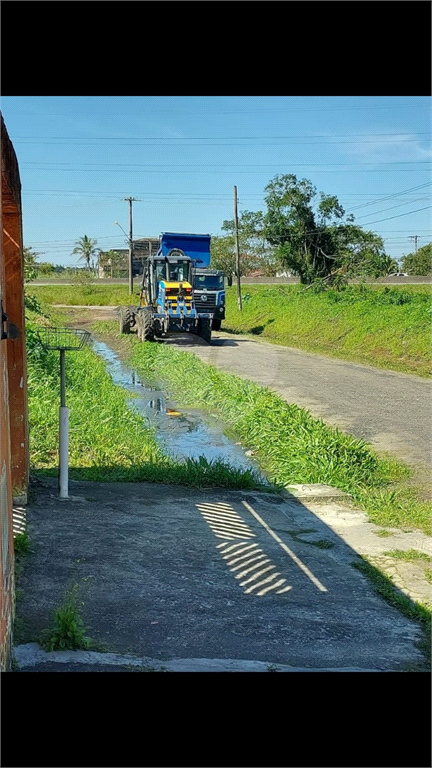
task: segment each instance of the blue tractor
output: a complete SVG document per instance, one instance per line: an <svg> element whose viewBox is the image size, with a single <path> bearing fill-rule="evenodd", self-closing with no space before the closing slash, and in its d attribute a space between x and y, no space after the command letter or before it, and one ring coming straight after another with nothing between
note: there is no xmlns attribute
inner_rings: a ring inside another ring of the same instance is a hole
<svg viewBox="0 0 432 768"><path fill-rule="evenodd" d="M197 334L210 344L213 315L212 311L197 311L193 295L193 271L196 264L205 265L210 262L209 235L162 233L160 241L160 247L156 255L148 257L144 264L138 307L120 307L120 333L129 333L135 329L139 340L151 340L173 331L187 331Z"/></svg>

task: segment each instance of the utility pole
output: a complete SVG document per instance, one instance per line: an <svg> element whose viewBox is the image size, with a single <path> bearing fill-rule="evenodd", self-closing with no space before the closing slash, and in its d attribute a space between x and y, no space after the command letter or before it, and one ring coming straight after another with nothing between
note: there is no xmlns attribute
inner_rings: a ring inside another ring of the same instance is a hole
<svg viewBox="0 0 432 768"><path fill-rule="evenodd" d="M240 313L242 310L241 290L240 269L240 255L239 248L238 225L237 196L237 188L238 187L234 186L234 224L235 236L236 258L237 287L238 296L237 300L238 302L238 306Z"/></svg>
<svg viewBox="0 0 432 768"><path fill-rule="evenodd" d="M415 252L417 255L417 243L419 236L415 235L417 236L411 236L408 238L415 241Z"/></svg>
<svg viewBox="0 0 432 768"><path fill-rule="evenodd" d="M130 206L129 215L129 251L128 262L129 284L129 294L133 294L133 246L132 217L132 203L138 200L132 197L122 199L125 201L128 201Z"/></svg>

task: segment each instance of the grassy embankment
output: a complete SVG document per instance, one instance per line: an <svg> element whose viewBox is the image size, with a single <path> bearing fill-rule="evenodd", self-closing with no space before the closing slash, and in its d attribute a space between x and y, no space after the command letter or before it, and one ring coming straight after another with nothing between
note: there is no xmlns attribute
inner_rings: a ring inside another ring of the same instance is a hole
<svg viewBox="0 0 432 768"><path fill-rule="evenodd" d="M339 292L332 290L318 294L299 285L252 285L244 284L242 288L243 302L242 312L238 312L236 287L227 288L227 315L222 330L234 333L250 334L265 341L318 353L350 361L427 377L431 375L431 285L385 286L350 286ZM39 299L54 304L116 305L137 303L137 296L130 297L126 285L91 285L83 287L71 286L30 286L28 290Z"/></svg>
<svg viewBox="0 0 432 768"><path fill-rule="evenodd" d="M242 313L238 311L236 287L227 290L227 316L222 329L229 332L253 334L263 340L350 361L426 377L431 376L431 285L416 285L395 287L381 286L350 286L341 291L329 290L318 294L299 285L244 285L242 289Z"/></svg>

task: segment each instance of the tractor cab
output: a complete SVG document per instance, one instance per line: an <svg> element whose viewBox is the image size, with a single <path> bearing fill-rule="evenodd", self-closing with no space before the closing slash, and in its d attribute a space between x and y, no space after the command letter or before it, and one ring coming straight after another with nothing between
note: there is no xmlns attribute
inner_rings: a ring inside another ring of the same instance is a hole
<svg viewBox="0 0 432 768"><path fill-rule="evenodd" d="M164 299L174 301L178 296L192 298L192 290L191 286L192 274L192 260L179 249L171 249L167 255L163 256L160 252L145 263L144 267L140 298L140 306L154 306L161 303L163 294Z"/></svg>

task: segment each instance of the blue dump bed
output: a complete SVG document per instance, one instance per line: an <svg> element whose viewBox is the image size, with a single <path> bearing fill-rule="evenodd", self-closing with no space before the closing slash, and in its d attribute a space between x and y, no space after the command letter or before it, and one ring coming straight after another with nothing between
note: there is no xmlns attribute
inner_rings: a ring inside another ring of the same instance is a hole
<svg viewBox="0 0 432 768"><path fill-rule="evenodd" d="M160 243L160 253L165 257L172 248L179 248L189 257L196 262L196 267L203 268L210 266L210 244L211 236L208 234L169 233L162 233Z"/></svg>

